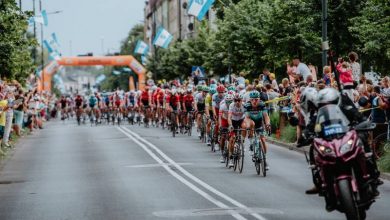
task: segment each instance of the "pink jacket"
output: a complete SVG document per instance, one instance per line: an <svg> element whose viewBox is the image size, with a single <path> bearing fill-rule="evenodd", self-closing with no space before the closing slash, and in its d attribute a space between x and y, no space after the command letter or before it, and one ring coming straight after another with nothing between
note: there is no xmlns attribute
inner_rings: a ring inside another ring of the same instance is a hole
<svg viewBox="0 0 390 220"><path fill-rule="evenodd" d="M345 86L353 85L352 70L353 69L349 69L343 68L341 63L339 63L336 68L340 75L340 79L341 83Z"/></svg>

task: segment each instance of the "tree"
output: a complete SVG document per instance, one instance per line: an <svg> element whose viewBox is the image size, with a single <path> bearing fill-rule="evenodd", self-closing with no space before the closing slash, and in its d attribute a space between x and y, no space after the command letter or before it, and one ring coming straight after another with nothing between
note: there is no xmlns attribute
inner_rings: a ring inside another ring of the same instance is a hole
<svg viewBox="0 0 390 220"><path fill-rule="evenodd" d="M367 70L370 65L383 74L389 74L390 70L390 2L378 0L368 0L361 11L361 15L350 19L351 23L353 24L349 29L355 38L357 38L360 42L358 49L359 52L363 54L365 63L369 64L369 65L365 65Z"/></svg>
<svg viewBox="0 0 390 220"><path fill-rule="evenodd" d="M2 77L6 77L8 79L18 79L22 84L35 67L31 58L31 48L36 45L36 40L27 37L28 17L32 16L32 12L20 12L14 0L2 0L0 4L0 73Z"/></svg>

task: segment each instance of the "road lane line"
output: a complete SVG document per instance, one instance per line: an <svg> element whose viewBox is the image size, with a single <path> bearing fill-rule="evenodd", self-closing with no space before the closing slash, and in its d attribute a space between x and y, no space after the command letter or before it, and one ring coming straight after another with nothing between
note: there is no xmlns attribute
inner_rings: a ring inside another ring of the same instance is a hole
<svg viewBox="0 0 390 220"><path fill-rule="evenodd" d="M216 199L209 194L202 190L198 187L188 181L177 173L170 169L169 165L164 162L154 153L143 143L124 130L121 126L116 128L136 143L143 149L158 163L169 173L181 182L203 197L216 205L221 208L228 208L230 207ZM247 220L246 218L239 214L235 211L229 211L228 213L238 220ZM172 165L174 165L176 168L177 164L176 163Z"/></svg>
<svg viewBox="0 0 390 220"><path fill-rule="evenodd" d="M163 165L159 164L143 164L139 165L127 165L124 167L135 168L151 168L160 167ZM193 165L193 163L177 163L181 166L186 165ZM167 163L165 163L166 165L170 166L173 164Z"/></svg>
<svg viewBox="0 0 390 220"><path fill-rule="evenodd" d="M243 204L237 201L225 194L216 189L198 178L193 175L183 168L169 157L153 144L146 140L136 133L124 127L121 128L131 134L139 140L143 142L153 149L163 158L169 163L171 164L184 174L186 176L205 188L216 195L217 195L222 198L236 206L241 208L245 210L257 219L262 220L266 220L266 218L255 212Z"/></svg>

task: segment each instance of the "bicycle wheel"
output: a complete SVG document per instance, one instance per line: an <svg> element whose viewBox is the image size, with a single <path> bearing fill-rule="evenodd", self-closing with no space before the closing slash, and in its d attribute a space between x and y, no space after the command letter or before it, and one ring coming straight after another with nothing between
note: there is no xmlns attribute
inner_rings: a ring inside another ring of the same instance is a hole
<svg viewBox="0 0 390 220"><path fill-rule="evenodd" d="M237 158L238 168L240 173L242 173L244 165L244 146L241 142L239 145L239 146Z"/></svg>
<svg viewBox="0 0 390 220"><path fill-rule="evenodd" d="M261 165L261 172L263 177L266 177L266 158L263 147L261 146L259 150L260 154L260 157L259 157Z"/></svg>
<svg viewBox="0 0 390 220"><path fill-rule="evenodd" d="M211 134L210 137L211 137L210 139L210 143L211 151L214 152L215 152L215 147L214 132L215 126L214 122L211 126L210 133Z"/></svg>
<svg viewBox="0 0 390 220"><path fill-rule="evenodd" d="M175 113L172 113L171 116L171 126L172 136L175 137L176 133L176 117Z"/></svg>
<svg viewBox="0 0 390 220"><path fill-rule="evenodd" d="M387 143L387 133L382 133L375 138L373 142L373 152L376 158L379 159L385 152L385 147Z"/></svg>
<svg viewBox="0 0 390 220"><path fill-rule="evenodd" d="M235 142L234 144L233 157L234 171L236 171L238 166L239 158L238 159L239 151L239 143Z"/></svg>
<svg viewBox="0 0 390 220"><path fill-rule="evenodd" d="M253 162L254 160L257 175L260 175L261 170L261 166L260 159L259 159L261 155L260 156L259 145L257 141L254 143L254 147Z"/></svg>

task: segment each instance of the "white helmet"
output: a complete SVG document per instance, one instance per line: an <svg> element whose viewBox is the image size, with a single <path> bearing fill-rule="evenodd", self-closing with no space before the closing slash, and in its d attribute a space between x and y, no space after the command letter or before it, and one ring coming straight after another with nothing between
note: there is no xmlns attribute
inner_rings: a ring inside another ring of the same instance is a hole
<svg viewBox="0 0 390 220"><path fill-rule="evenodd" d="M234 97L234 95L233 94L229 94L229 93L225 95L225 98L224 98L226 102L230 102L233 101Z"/></svg>
<svg viewBox="0 0 390 220"><path fill-rule="evenodd" d="M302 92L301 96L299 101L301 109L306 113L310 111L311 108L317 108L317 97L318 93L316 89L311 87L306 87Z"/></svg>
<svg viewBox="0 0 390 220"><path fill-rule="evenodd" d="M325 88L318 92L318 97L317 102L319 107L321 107L330 104L340 104L341 100L341 98L340 94L336 89L332 88Z"/></svg>

